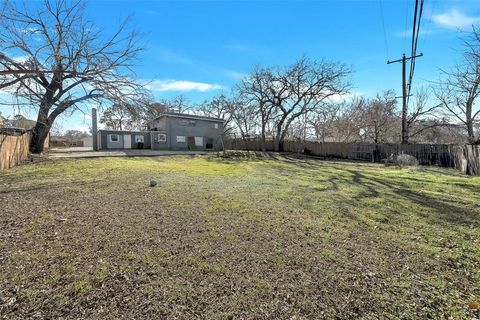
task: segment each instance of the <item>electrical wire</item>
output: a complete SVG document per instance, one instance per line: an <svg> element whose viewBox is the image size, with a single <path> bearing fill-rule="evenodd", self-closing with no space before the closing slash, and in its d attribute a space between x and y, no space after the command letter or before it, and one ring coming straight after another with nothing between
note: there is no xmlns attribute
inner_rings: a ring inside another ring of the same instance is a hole
<svg viewBox="0 0 480 320"><path fill-rule="evenodd" d="M405 29L404 37L404 41L403 52L405 52L406 45L407 33L408 33L407 26L408 16L409 0L406 1L405 19L405 24L404 31Z"/></svg>
<svg viewBox="0 0 480 320"><path fill-rule="evenodd" d="M386 51L387 59L388 61L390 58L389 51L388 40L385 25L384 12L383 5L383 1L381 0L379 0L381 17L382 24L384 37L384 42Z"/></svg>
<svg viewBox="0 0 480 320"><path fill-rule="evenodd" d="M410 62L409 75L407 85L407 100L408 102L408 97L410 93L411 82L413 78L414 65L416 52L415 49L415 43L417 27L417 20L418 4L418 0L416 0L415 3L412 32L411 45Z"/></svg>
<svg viewBox="0 0 480 320"><path fill-rule="evenodd" d="M425 30L424 35L428 35L428 33L429 33L432 20L432 17L436 7L436 5L438 1L436 0L434 0L431 9L430 14L427 21L427 25ZM426 46L428 36L426 36L422 38L422 39L420 47L423 48L427 47Z"/></svg>
<svg viewBox="0 0 480 320"><path fill-rule="evenodd" d="M413 29L412 36L412 52L410 68L409 80L408 85L407 102L407 106L408 104L412 86L413 78L415 70L415 65L416 59L415 57L417 52L418 40L420 32L421 20L422 14L423 12L424 0L420 0L420 7L418 13L418 20L416 16L417 10L418 0L416 0L415 16Z"/></svg>

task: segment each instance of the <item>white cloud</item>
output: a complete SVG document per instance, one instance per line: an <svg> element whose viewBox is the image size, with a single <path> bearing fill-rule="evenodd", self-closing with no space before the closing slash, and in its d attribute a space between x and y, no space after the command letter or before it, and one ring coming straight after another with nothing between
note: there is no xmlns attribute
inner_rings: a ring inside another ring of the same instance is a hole
<svg viewBox="0 0 480 320"><path fill-rule="evenodd" d="M446 28L459 29L471 27L472 25L480 23L480 17L471 16L467 16L462 13L456 9L452 9L444 13L438 14L432 17L433 22L439 26Z"/></svg>
<svg viewBox="0 0 480 320"><path fill-rule="evenodd" d="M21 56L14 57L11 59L18 63L25 63L29 58L29 56L25 55Z"/></svg>
<svg viewBox="0 0 480 320"><path fill-rule="evenodd" d="M356 96L360 96L360 94L356 93L341 93L343 94L338 94L332 95L329 99L331 102L338 103L350 100L354 98Z"/></svg>
<svg viewBox="0 0 480 320"><path fill-rule="evenodd" d="M210 84L206 83L189 81L175 80L162 80L159 79L148 82L145 87L150 90L159 92L174 91L180 91L184 92L193 91L198 91L203 92L223 89L222 85L214 84Z"/></svg>

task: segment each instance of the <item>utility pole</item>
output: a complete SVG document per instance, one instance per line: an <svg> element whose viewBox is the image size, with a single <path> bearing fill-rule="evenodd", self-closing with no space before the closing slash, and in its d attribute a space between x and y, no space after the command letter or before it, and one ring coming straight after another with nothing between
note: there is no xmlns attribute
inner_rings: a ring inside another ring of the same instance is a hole
<svg viewBox="0 0 480 320"><path fill-rule="evenodd" d="M402 144L408 144L407 123L407 116L408 112L407 103L407 94L406 71L406 61L412 59L423 56L423 53L420 53L419 55L407 57L403 54L401 59L396 60L392 61L387 61L387 64L389 64L401 62L402 64ZM411 85L410 83L407 85Z"/></svg>

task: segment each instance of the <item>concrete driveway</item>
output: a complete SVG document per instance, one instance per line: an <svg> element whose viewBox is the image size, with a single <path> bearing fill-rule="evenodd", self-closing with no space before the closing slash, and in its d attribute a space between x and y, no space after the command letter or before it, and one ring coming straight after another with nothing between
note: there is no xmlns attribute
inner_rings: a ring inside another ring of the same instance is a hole
<svg viewBox="0 0 480 320"><path fill-rule="evenodd" d="M128 157L151 156L185 155L207 154L209 152L201 151L165 151L161 150L141 149L133 149L111 150L93 151L93 148L83 147L73 147L71 148L54 148L50 149L48 157L51 158L84 158L107 157Z"/></svg>

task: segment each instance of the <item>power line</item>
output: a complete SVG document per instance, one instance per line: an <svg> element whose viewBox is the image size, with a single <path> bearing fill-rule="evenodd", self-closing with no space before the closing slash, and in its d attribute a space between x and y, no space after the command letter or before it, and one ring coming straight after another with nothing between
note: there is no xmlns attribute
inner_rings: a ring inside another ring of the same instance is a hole
<svg viewBox="0 0 480 320"><path fill-rule="evenodd" d="M405 29L404 38L404 43L403 50L405 53L406 44L407 34L408 32L407 28L408 14L409 0L406 1L405 19L405 24L404 31Z"/></svg>
<svg viewBox="0 0 480 320"><path fill-rule="evenodd" d="M420 33L421 19L423 11L424 0L420 0L420 5L418 13L418 20L416 15L417 13L418 0L416 0L415 15L412 37L412 57L416 56L418 41L419 35ZM415 59L414 57L411 61L410 68L410 72L408 85L407 104L408 105L410 94L411 96L411 91L414 73L415 71Z"/></svg>
<svg viewBox="0 0 480 320"><path fill-rule="evenodd" d="M426 30L424 34L426 35L429 33L432 20L432 17L436 7L436 5L438 1L436 0L434 0L431 8L429 17L427 21L427 23ZM421 42L421 47L424 48L425 48L428 36L424 36L426 37L423 37L423 42Z"/></svg>
<svg viewBox="0 0 480 320"><path fill-rule="evenodd" d="M383 1L381 0L379 0L380 6L381 19L382 23L384 38L385 47L387 56L387 59L391 58L389 56L388 40L385 25L384 13L383 6Z"/></svg>
<svg viewBox="0 0 480 320"><path fill-rule="evenodd" d="M418 0L415 0L415 5L413 23L412 31L411 48L411 57L415 57L415 43L417 27L417 20L418 4ZM407 96L411 93L410 92L411 82L413 78L414 58L412 58L410 61L409 79L407 83L407 89L408 93ZM407 104L408 106L408 101L409 99L407 98Z"/></svg>
<svg viewBox="0 0 480 320"><path fill-rule="evenodd" d="M411 47L411 56L414 56L415 41L417 17L418 7L418 0L415 0L415 5L413 22L412 33L412 37L411 42L412 40ZM413 59L412 60L413 62Z"/></svg>
<svg viewBox="0 0 480 320"><path fill-rule="evenodd" d="M417 49L420 30L421 20L423 9L424 0L416 0L413 19L413 23L411 45L411 53L410 57L406 57L405 53L402 56L402 58L394 61L387 61L387 64L389 64L401 62L402 66L402 143L408 143L408 124L407 120L408 114L408 102L411 92L412 83L415 70L415 59L424 55L421 53L417 55ZM408 60L410 60L410 69L407 83L406 66ZM404 52L405 52L407 31L406 23L405 24L405 29ZM408 10L408 0L407 2L407 13L405 22L407 23Z"/></svg>

